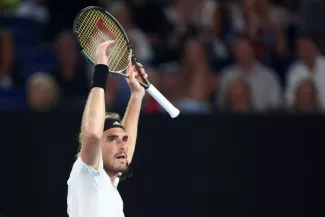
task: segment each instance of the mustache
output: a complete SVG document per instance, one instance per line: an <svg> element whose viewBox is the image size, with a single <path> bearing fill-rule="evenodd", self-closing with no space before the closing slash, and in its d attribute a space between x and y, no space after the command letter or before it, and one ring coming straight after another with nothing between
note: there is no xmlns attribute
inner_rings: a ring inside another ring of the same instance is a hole
<svg viewBox="0 0 325 217"><path fill-rule="evenodd" d="M122 151L118 153L114 156L115 158L123 156L123 157L127 158L127 153L124 151Z"/></svg>

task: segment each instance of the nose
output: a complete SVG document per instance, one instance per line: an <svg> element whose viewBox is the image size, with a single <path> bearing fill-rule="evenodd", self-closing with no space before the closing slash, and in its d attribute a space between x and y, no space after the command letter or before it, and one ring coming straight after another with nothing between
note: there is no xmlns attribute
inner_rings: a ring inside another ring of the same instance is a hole
<svg viewBox="0 0 325 217"><path fill-rule="evenodd" d="M127 141L122 140L124 139L119 139L117 143L118 147L124 149L125 149L127 145Z"/></svg>

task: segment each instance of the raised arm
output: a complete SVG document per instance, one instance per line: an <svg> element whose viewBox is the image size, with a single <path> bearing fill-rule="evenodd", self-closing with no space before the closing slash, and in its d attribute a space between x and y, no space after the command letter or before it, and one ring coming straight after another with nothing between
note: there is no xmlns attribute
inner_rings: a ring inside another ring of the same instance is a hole
<svg viewBox="0 0 325 217"><path fill-rule="evenodd" d="M139 83L136 79L137 77L138 79L138 73L135 66L133 65L128 68L127 73L130 76L127 80L128 83L131 91L131 94L129 102L125 113L122 121L122 125L123 125L127 133L129 138L128 141L128 163L130 164L132 160L135 149L138 127L138 122L141 109L142 101L145 94L145 90ZM139 65L141 69L141 74L147 79L147 75L144 70L142 65L140 63Z"/></svg>
<svg viewBox="0 0 325 217"><path fill-rule="evenodd" d="M105 117L105 92L106 82L109 72L107 64L108 62L107 50L113 45L114 41L108 41L99 45L96 55L96 63L95 70L93 74L93 80L90 93L89 94L84 111L82 119L81 132L81 139L82 145L80 154L82 161L96 170L98 169L99 158L101 151L101 142L103 134L104 125Z"/></svg>

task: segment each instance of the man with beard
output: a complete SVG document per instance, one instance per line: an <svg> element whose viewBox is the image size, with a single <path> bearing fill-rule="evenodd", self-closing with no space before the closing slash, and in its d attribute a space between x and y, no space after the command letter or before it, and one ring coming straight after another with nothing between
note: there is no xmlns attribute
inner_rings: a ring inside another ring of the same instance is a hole
<svg viewBox="0 0 325 217"><path fill-rule="evenodd" d="M105 89L109 71L107 64L109 59L109 49L114 45L114 41L108 41L99 45L96 55L95 67L91 89L86 104L83 115L81 127L80 140L81 147L76 161L73 166L68 183L68 213L70 217L124 217L123 206L123 202L117 189L119 181L128 171L128 166L132 159L135 148L138 122L142 101L145 94L145 89L137 82L138 74L135 65L131 65L127 70L127 81L131 90L131 94L128 107L121 123L117 114L109 113L105 115ZM148 78L141 64L139 64L143 77Z"/></svg>

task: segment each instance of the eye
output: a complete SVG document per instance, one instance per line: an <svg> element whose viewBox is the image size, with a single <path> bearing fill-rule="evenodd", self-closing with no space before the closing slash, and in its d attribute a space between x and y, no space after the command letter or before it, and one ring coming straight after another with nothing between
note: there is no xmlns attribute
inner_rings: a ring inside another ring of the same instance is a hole
<svg viewBox="0 0 325 217"><path fill-rule="evenodd" d="M107 139L109 140L108 141L112 143L116 141L116 138L112 137L111 137Z"/></svg>

